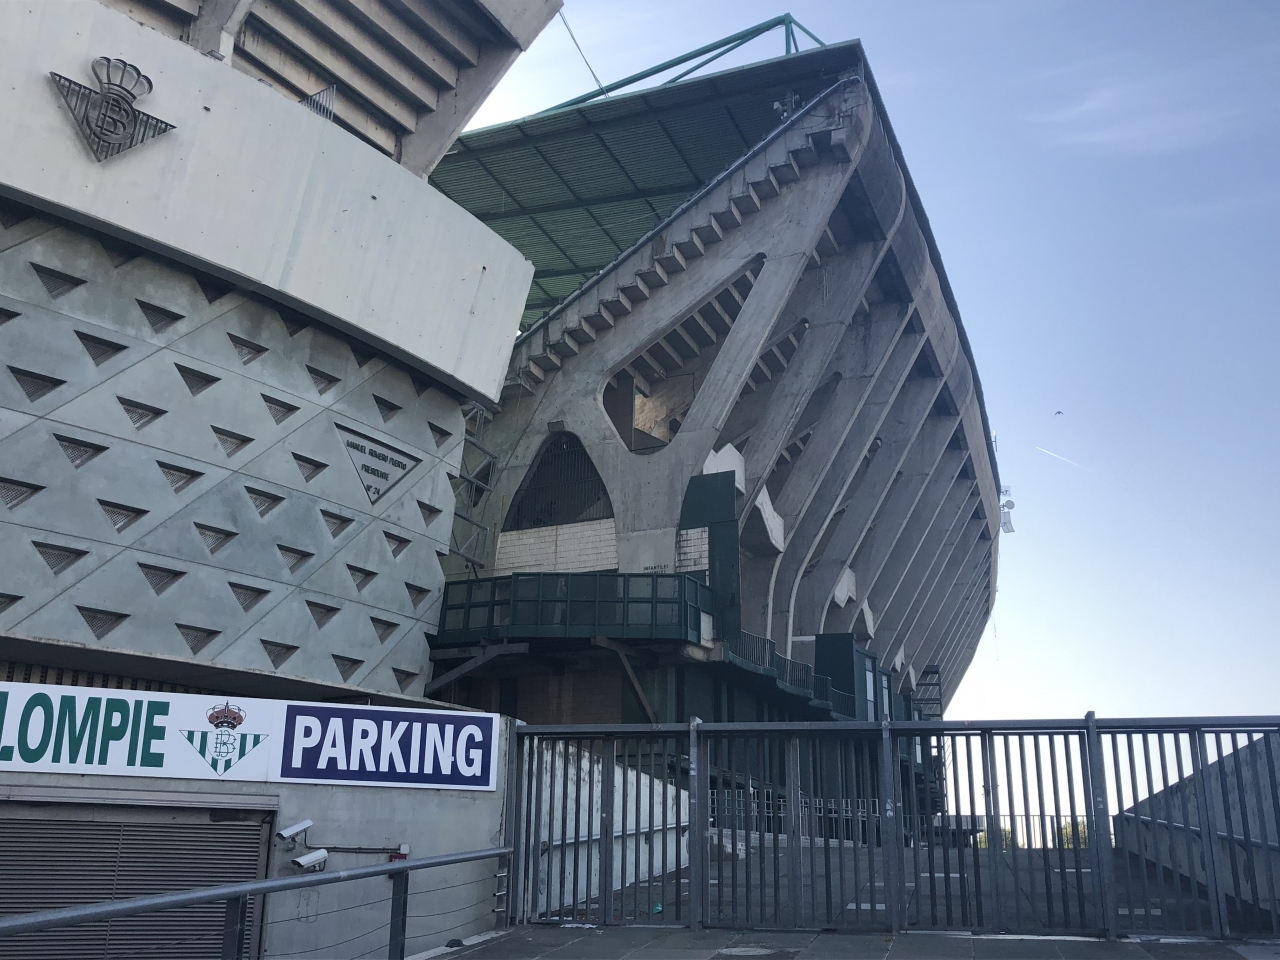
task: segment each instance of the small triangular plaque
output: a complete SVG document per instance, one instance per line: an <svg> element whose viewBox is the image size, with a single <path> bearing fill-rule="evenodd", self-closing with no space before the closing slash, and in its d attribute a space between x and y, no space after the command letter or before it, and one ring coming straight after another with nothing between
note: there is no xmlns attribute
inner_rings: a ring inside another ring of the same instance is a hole
<svg viewBox="0 0 1280 960"><path fill-rule="evenodd" d="M339 434L364 487L371 503L377 503L390 489L419 464L422 460L403 451L338 425Z"/></svg>

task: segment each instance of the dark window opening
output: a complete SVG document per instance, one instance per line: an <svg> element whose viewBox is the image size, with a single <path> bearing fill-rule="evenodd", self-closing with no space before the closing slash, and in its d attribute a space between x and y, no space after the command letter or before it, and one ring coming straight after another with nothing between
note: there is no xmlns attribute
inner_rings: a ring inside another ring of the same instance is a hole
<svg viewBox="0 0 1280 960"><path fill-rule="evenodd" d="M614 518L613 508L605 485L580 440L572 433L556 433L546 442L536 458L507 515L504 532Z"/></svg>

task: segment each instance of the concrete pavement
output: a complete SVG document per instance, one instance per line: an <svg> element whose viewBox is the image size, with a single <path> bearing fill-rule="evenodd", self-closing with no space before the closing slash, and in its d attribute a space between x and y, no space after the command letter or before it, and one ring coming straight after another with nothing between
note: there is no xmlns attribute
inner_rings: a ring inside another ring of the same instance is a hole
<svg viewBox="0 0 1280 960"><path fill-rule="evenodd" d="M1280 942L1225 942L1185 939L1130 939L1111 941L1077 938L977 936L958 934L909 933L900 935L797 932L771 933L655 927L524 926L453 949L444 948L417 955L413 960L616 960L1114 960L1272 960L1280 957Z"/></svg>

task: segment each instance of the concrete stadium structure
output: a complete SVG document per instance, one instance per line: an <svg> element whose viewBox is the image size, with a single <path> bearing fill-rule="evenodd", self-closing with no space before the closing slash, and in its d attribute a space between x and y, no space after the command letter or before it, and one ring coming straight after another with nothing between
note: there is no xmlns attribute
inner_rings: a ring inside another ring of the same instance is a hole
<svg viewBox="0 0 1280 960"><path fill-rule="evenodd" d="M223 714L199 714L204 736L228 736L252 698L429 708L423 697L455 520L454 489L471 411L496 405L533 269L521 253L423 179L511 63L556 12L559 2L463 0L203 0L74 0L0 6L0 120L7 132L0 165L0 829L4 873L21 880L0 890L0 914L302 872L290 859L327 842L330 867L363 866L408 849L418 856L488 848L502 831L502 792L269 782L211 773L120 776L100 766L51 773L20 768L31 749L16 698L74 711L76 702L167 706L167 694L203 693ZM222 956L222 907L5 941L0 956ZM253 911L245 933L249 954L325 955L338 940L368 949L353 932L387 926L383 910L351 886L288 894L268 925ZM447 919L412 919L408 934L416 951L492 927L493 864L472 863L452 871L459 889L433 895ZM87 735L90 764L98 717L86 705L69 764ZM277 828L314 819L311 837L280 838ZM197 757L172 728L164 756ZM263 708L251 705L246 728L260 739ZM107 727L96 765L107 760Z"/></svg>
<svg viewBox="0 0 1280 960"><path fill-rule="evenodd" d="M972 657L995 597L1000 508L996 464L974 362L932 234L858 42L825 47L656 89L584 102L464 136L433 174L433 182L508 238L535 263L534 286L504 384L501 408L484 429L484 457L468 467L476 519L494 534L465 570L455 556L431 689L462 702L502 709L534 722L783 718L912 715L911 695L934 716L950 700Z"/></svg>
<svg viewBox="0 0 1280 960"><path fill-rule="evenodd" d="M413 17L385 4L307 5L309 16L333 19L326 47L310 44L322 32L265 3L125 5L143 24L96 2L6 7L0 13L6 95L0 109L13 136L0 167L0 356L0 465L4 494L0 630L7 639L1 659L255 695L330 696L354 689L394 697L421 696L454 521L452 488L465 436L464 410L495 403L531 269L520 253L421 179L519 51L552 15L555 5L513 5L505 22L479 4L409 4ZM49 72L92 81L90 62L106 53L139 64L154 88L140 104L174 129L102 162L89 153ZM370 132L384 98L350 60L322 53L337 46L359 48L389 89L434 82L441 90L388 140ZM277 64L276 80L310 70L301 89L259 82L265 62ZM333 102L333 121L294 99L318 90ZM273 42L294 59L268 58L258 40L281 17ZM471 52L445 70L444 50ZM346 7L389 22L377 30Z"/></svg>

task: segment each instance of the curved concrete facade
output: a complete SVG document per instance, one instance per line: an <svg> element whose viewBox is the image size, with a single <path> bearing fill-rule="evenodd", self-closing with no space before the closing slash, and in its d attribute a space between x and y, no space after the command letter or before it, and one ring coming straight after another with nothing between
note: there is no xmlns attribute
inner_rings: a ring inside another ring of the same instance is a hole
<svg viewBox="0 0 1280 960"><path fill-rule="evenodd" d="M683 511L697 475L735 472L738 581L714 585L735 609L720 630L767 635L785 656L814 663L814 635L842 633L874 650L883 667L899 670L909 692L926 665L941 666L944 701L953 694L994 602L999 518L997 481L972 361L921 210L875 94L862 79L853 78L669 223L663 233L610 268L592 287L519 338L508 373L502 408L487 429L485 444L500 454L498 479L483 518L499 530L531 464L552 431L568 431L581 439L613 503L617 569L624 572L697 570L686 548L697 540ZM560 527L558 557L570 528Z"/></svg>
<svg viewBox="0 0 1280 960"><path fill-rule="evenodd" d="M206 56L194 22L173 33L141 7L136 19L91 0L0 6L0 121L11 133L0 167L0 554L0 659L268 697L421 697L440 608L441 558L449 552L465 430L463 406L495 404L533 268L518 251L421 179L427 166L397 163L339 125L231 65L241 46ZM99 161L64 95L78 83L91 98L98 55L134 64L151 79L134 82L137 106L173 128ZM490 85L554 11L555 4L514 4L485 29L515 31L476 46L455 91L454 122L427 141L437 110L400 146L419 160L442 153L488 87L467 84L484 74ZM271 17L274 5L212 2L199 5L201 23L218 15ZM329 64L343 92L359 79L341 57ZM418 18L450 18L444 7L421 2Z"/></svg>

